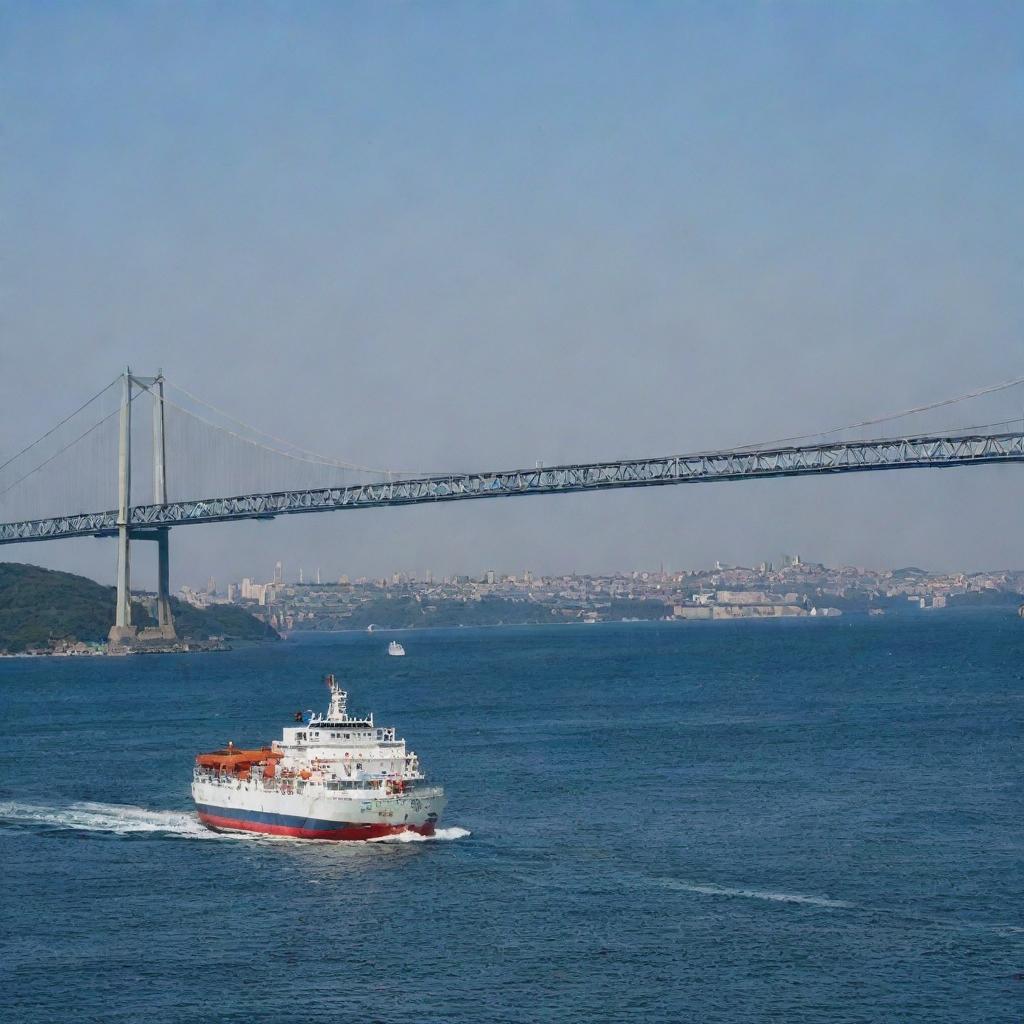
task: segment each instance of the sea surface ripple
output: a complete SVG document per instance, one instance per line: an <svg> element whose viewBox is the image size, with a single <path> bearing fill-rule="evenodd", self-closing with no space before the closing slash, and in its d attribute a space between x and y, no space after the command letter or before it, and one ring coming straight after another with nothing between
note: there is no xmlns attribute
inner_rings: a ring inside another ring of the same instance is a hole
<svg viewBox="0 0 1024 1024"><path fill-rule="evenodd" d="M945 613L895 618L420 631L403 634L407 658L388 659L383 635L337 634L218 654L117 659L0 659L0 856L6 945L0 1021L171 1024L268 1021L622 1022L1008 1022L1024 1020L1024 786L1024 623L1007 613ZM333 844L212 833L196 823L188 796L192 756L201 749L273 739L295 710L326 704L321 675L337 671L350 692L350 706L397 726L450 799L436 840Z"/></svg>

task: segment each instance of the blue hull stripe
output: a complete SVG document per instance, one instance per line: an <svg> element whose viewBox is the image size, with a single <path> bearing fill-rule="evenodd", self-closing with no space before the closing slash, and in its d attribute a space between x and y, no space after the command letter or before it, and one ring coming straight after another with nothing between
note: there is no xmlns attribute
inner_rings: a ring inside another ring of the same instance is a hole
<svg viewBox="0 0 1024 1024"><path fill-rule="evenodd" d="M219 807L196 803L197 810L203 813L239 821L283 826L291 828L314 830L333 830L351 828L370 827L370 823L355 823L333 820L318 819L238 808Z"/></svg>

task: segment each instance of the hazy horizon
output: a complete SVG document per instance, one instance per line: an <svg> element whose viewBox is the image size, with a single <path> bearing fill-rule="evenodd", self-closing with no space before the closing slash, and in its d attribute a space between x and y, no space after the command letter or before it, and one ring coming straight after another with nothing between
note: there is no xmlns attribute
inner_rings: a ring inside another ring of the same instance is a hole
<svg viewBox="0 0 1024 1024"><path fill-rule="evenodd" d="M3 118L0 461L36 438L130 363L142 374L162 368L171 379L266 430L317 450L372 465L480 470L703 450L821 430L956 394L1023 374L1024 262L1021 255L1024 86L1017 44L1024 31L1024 8L1001 4L335 4L247 5L244 19L224 5L1 5ZM786 551L829 565L976 571L1016 565L1024 477L1015 466L673 487L306 516L172 531L172 586L272 573L275 561L343 574L607 571L775 561ZM43 564L113 582L115 550L110 540L3 546L0 560ZM991 422L1024 415L1022 388L907 423L907 428ZM144 543L133 546L134 585L153 586L155 553Z"/></svg>
<svg viewBox="0 0 1024 1024"><path fill-rule="evenodd" d="M482 579L488 570L493 570L500 579L509 576L521 577L528 570L535 577L628 575L633 573L715 572L714 562L701 565L672 564L665 562L648 565L622 566L599 571L581 565L565 570L546 572L535 570L532 566L488 565L457 572L442 568L398 566L357 574L333 565L312 563L304 565L281 558L284 585L299 584L299 569L303 572L303 583L315 585L316 570L321 571L321 584L337 584L342 576L347 576L349 584L361 579L373 582L383 579L390 581L395 573L411 576L421 583L429 572L435 582L454 576ZM1023 572L1024 566L1011 565L975 567L965 566L944 570L922 565L907 563L891 565L865 564L852 566L868 572L894 572L903 569L920 569L930 574L962 573L966 576L1005 572ZM218 593L224 593L229 583L239 583L247 577L256 583L270 582L274 577L276 560L264 566L250 567L213 577ZM765 559L749 564L727 563L721 559L723 569L744 569L757 570L762 562L770 562L774 570L782 569L781 555L777 560ZM206 586L211 575L183 578L179 572L177 587L186 586L198 591ZM152 583L145 578L149 574L141 573L139 578L133 577L133 591L154 592ZM799 552L803 564L821 564L831 570L851 567L850 563L828 564ZM82 570L81 574L108 586L114 584L102 571L97 575ZM0 562L41 565L42 561L26 558L4 558ZM45 566L67 572L79 571L60 565Z"/></svg>

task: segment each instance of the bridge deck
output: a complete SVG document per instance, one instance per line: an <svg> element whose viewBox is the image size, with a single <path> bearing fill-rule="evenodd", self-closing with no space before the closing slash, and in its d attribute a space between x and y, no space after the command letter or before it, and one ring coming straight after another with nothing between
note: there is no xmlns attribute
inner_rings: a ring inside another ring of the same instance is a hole
<svg viewBox="0 0 1024 1024"><path fill-rule="evenodd" d="M141 532L153 528L273 517L278 515L514 496L552 494L691 483L918 468L934 468L1024 462L1024 432L954 436L922 436L777 448L749 449L494 472L438 475L349 486L196 499L130 507L130 524ZM111 510L0 524L0 544L116 534L117 510Z"/></svg>

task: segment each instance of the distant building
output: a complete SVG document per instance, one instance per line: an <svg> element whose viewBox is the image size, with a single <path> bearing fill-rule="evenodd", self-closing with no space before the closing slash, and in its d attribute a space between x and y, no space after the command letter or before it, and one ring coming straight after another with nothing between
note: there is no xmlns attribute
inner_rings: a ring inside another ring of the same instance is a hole
<svg viewBox="0 0 1024 1024"><path fill-rule="evenodd" d="M773 603L776 599L772 598L760 591L728 591L723 590L715 592L715 603L722 605L765 605Z"/></svg>

